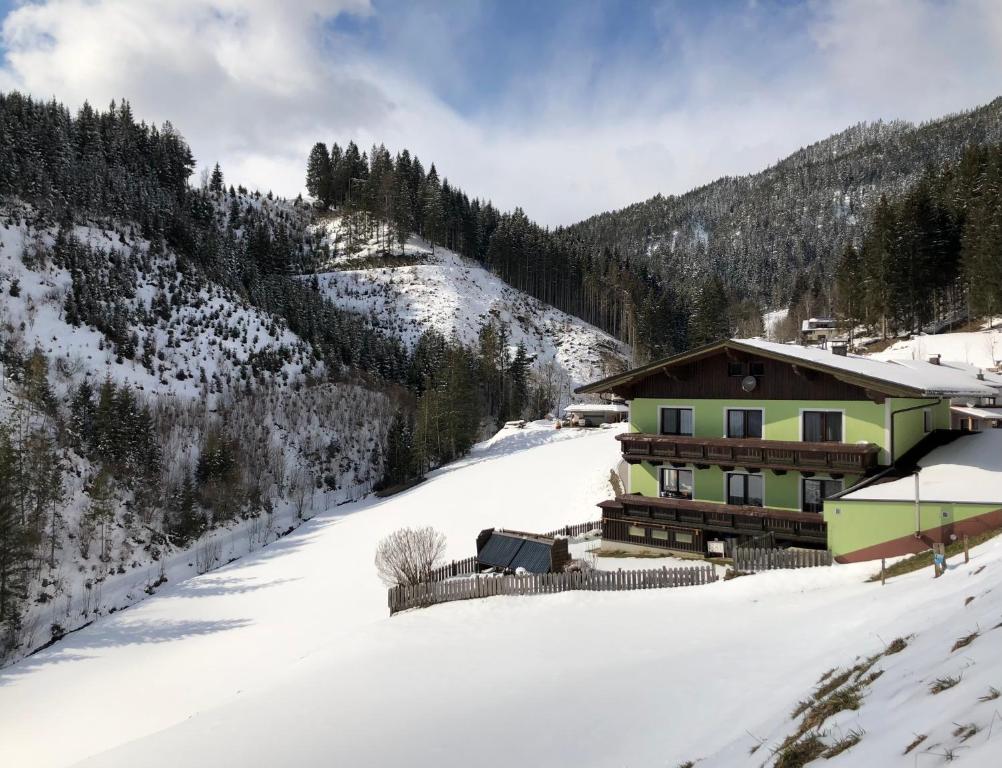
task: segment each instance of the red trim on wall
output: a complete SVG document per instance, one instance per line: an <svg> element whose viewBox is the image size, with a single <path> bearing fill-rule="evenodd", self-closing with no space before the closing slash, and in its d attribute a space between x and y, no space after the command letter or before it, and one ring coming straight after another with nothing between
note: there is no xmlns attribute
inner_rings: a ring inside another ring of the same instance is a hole
<svg viewBox="0 0 1002 768"><path fill-rule="evenodd" d="M914 554L931 549L933 543L949 544L952 540L951 535L961 537L965 535L971 536L1002 528L1002 508L984 514L928 530L923 530L919 536L910 535L840 555L834 559L840 563L851 563Z"/></svg>

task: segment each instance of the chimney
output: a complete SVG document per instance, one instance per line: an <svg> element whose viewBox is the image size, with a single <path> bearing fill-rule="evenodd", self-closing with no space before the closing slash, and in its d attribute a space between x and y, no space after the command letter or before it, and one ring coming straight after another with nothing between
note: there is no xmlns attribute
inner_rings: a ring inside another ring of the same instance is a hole
<svg viewBox="0 0 1002 768"><path fill-rule="evenodd" d="M843 343L835 343L833 342L831 346L831 350L834 355L844 356L843 357L847 356L848 348L847 344Z"/></svg>
<svg viewBox="0 0 1002 768"><path fill-rule="evenodd" d="M941 359L941 354L936 354L932 355L928 358L928 363L935 365L940 365Z"/></svg>

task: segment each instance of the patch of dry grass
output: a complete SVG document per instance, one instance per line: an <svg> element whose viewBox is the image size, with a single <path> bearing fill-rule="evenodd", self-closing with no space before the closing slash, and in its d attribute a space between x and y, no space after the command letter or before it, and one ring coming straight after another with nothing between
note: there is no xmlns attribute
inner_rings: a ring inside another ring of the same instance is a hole
<svg viewBox="0 0 1002 768"><path fill-rule="evenodd" d="M852 729L842 737L834 742L823 754L824 759L831 759L853 747L860 742L865 732L861 729Z"/></svg>
<svg viewBox="0 0 1002 768"><path fill-rule="evenodd" d="M951 653L968 646L979 636L980 632L977 630L956 640L951 649Z"/></svg>
<svg viewBox="0 0 1002 768"><path fill-rule="evenodd" d="M935 695L955 687L961 680L960 676L944 676L946 677L937 678L930 686L930 692Z"/></svg>
<svg viewBox="0 0 1002 768"><path fill-rule="evenodd" d="M903 753L905 755L907 755L924 742L927 738L927 734L918 734L914 740L906 747Z"/></svg>

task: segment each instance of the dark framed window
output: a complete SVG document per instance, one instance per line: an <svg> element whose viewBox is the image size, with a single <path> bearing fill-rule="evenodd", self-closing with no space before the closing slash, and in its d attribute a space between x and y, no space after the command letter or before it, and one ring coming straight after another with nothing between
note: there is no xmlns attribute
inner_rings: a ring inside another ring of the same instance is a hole
<svg viewBox="0 0 1002 768"><path fill-rule="evenodd" d="M843 480L807 478L802 481L802 511L806 512L819 513L823 512L823 503L825 499L843 490Z"/></svg>
<svg viewBox="0 0 1002 768"><path fill-rule="evenodd" d="M728 438L762 438L763 414L761 410L753 409L730 409L726 410L727 418L727 427L726 432Z"/></svg>
<svg viewBox="0 0 1002 768"><path fill-rule="evenodd" d="M926 433L933 431L934 425L933 411L929 409L923 410L923 428Z"/></svg>
<svg viewBox="0 0 1002 768"><path fill-rule="evenodd" d="M727 365L728 367L728 375L732 377L742 377L746 375L746 366L744 362L738 361L729 361Z"/></svg>
<svg viewBox="0 0 1002 768"><path fill-rule="evenodd" d="M843 413L836 411L803 411L802 429L803 441L808 442L843 442Z"/></svg>
<svg viewBox="0 0 1002 768"><path fill-rule="evenodd" d="M661 472L660 493L661 497L692 499L694 487L693 480L693 471L688 469L663 468Z"/></svg>
<svg viewBox="0 0 1002 768"><path fill-rule="evenodd" d="M764 485L763 476L760 474L728 473L726 477L727 497L727 504L763 507Z"/></svg>
<svg viewBox="0 0 1002 768"><path fill-rule="evenodd" d="M662 408L660 412L660 434L666 435L693 436L693 409L689 408Z"/></svg>
<svg viewBox="0 0 1002 768"><path fill-rule="evenodd" d="M749 364L749 374L754 376L759 377L763 376L765 372L765 365L763 361L751 361Z"/></svg>

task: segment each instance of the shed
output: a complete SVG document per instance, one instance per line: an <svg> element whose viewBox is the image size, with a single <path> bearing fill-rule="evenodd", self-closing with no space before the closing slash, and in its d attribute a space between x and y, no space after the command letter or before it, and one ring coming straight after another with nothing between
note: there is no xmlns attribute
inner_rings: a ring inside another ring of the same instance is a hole
<svg viewBox="0 0 1002 768"><path fill-rule="evenodd" d="M570 559L566 539L558 539L521 532L490 528L482 531L477 538L477 560L478 570L495 568L508 572L512 572L520 568L531 573L541 573L560 572Z"/></svg>
<svg viewBox="0 0 1002 768"><path fill-rule="evenodd" d="M583 426L595 426L605 423L617 423L626 419L630 409L623 403L578 403L567 406L563 411L572 424Z"/></svg>

